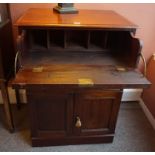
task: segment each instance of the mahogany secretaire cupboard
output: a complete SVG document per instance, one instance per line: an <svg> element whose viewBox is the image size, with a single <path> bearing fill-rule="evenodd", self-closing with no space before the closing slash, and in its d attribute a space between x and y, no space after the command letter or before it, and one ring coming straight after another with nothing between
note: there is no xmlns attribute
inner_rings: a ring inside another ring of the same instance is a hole
<svg viewBox="0 0 155 155"><path fill-rule="evenodd" d="M20 63L17 67L19 69L13 82L13 87L16 89L26 88L27 100L29 106L31 125L32 146L58 145L67 144L92 143L112 142L114 136L116 121L117 119L123 88L145 88L150 84L142 74L136 70L141 50L141 45L139 40L133 37L138 27L113 11L80 10L78 14L58 14L51 9L30 9L21 17L17 20L16 25L18 29L18 36L17 41L18 47L18 51L17 55Z"/></svg>

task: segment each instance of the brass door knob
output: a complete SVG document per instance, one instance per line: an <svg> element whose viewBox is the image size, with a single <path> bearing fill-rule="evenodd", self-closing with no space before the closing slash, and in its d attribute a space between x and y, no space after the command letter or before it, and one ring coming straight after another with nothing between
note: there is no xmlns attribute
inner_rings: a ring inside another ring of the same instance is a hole
<svg viewBox="0 0 155 155"><path fill-rule="evenodd" d="M78 128L80 128L82 124L81 123L80 116L79 118L77 115L76 120L77 118L75 126Z"/></svg>

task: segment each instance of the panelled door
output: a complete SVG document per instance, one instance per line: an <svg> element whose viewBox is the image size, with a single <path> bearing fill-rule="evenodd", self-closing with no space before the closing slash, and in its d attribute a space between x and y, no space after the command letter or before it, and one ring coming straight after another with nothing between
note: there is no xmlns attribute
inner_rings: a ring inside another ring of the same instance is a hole
<svg viewBox="0 0 155 155"><path fill-rule="evenodd" d="M51 87L36 85L38 86L29 86L27 89L27 95L31 118L31 123L32 137L57 138L63 138L69 135L70 135L72 127L73 109L72 97L67 91L63 89L59 89L55 87Z"/></svg>
<svg viewBox="0 0 155 155"><path fill-rule="evenodd" d="M83 136L96 135L102 135L112 133L114 133L115 126L119 109L122 92L118 90L104 91L106 90L100 90L86 89L88 90L83 90L78 92L75 98L74 117L74 134Z"/></svg>

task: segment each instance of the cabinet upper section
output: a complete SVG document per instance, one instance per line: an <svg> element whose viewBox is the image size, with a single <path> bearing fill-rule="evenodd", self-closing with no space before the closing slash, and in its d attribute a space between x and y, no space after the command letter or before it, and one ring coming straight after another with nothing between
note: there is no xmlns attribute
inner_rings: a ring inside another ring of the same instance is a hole
<svg viewBox="0 0 155 155"><path fill-rule="evenodd" d="M72 27L77 28L75 27L81 28L79 27L84 28L84 27L89 28L93 28L118 29L122 29L130 31L135 31L137 27L137 26L120 15L114 12L115 11L105 10L104 11L98 10L79 10L79 13L77 14L59 14L55 12L51 9L40 9L36 8L38 9L29 9L23 16L19 18L15 24L17 26L38 26L43 27L41 26L54 27Z"/></svg>
<svg viewBox="0 0 155 155"><path fill-rule="evenodd" d="M23 16L19 18L15 25L19 27L17 42L17 49L19 57L20 68L12 85L22 88L29 84L35 84L64 85L68 84L73 85L82 85L79 81L90 82L94 86L100 86L104 88L120 89L125 88L142 88L146 87L150 84L135 68L137 67L142 47L141 41L132 35L138 27L113 11L80 10L78 14L60 14L56 13L51 9L29 9Z"/></svg>

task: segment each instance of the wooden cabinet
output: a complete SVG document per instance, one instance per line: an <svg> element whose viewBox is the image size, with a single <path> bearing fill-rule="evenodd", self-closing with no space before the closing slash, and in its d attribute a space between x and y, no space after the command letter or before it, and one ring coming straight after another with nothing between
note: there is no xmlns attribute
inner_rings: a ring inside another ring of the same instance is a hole
<svg viewBox="0 0 155 155"><path fill-rule="evenodd" d="M6 117L6 121L7 127L11 132L15 129L14 128L11 111L7 88L7 83L11 76L13 76L14 71L14 48L13 44L12 27L10 13L8 4L2 3L4 4L0 4L0 20L1 18L0 25L0 89L2 93L2 95L4 106L5 113Z"/></svg>
<svg viewBox="0 0 155 155"><path fill-rule="evenodd" d="M13 43L12 28L11 19L10 15L9 8L8 4L0 4L0 9L1 19L2 21L0 23L0 77L1 79L5 79L7 81L14 72L13 73L14 59L14 48Z"/></svg>
<svg viewBox="0 0 155 155"><path fill-rule="evenodd" d="M142 46L139 39L134 37L137 26L125 19L121 16L112 11L96 11L80 10L78 14L70 14L60 15L50 9L31 9L21 17L16 23L19 33L17 41L19 61L18 67L19 69L12 84L15 89L26 88L27 98L29 106L31 125L32 145L37 146L87 143L112 142L114 134L123 88L147 88L150 84L148 80L136 69L141 51Z"/></svg>
<svg viewBox="0 0 155 155"><path fill-rule="evenodd" d="M117 90L106 90L90 88L79 88L77 89L58 86L46 86L42 87L33 85L27 88L27 92L28 101L31 117L31 128L32 140L33 146L48 145L49 143L53 145L60 144L70 144L71 142L76 143L81 143L80 138L77 142L77 139L81 137L83 139L83 143L94 143L94 136L101 137L97 140L96 138L95 142L108 142L112 141L115 128L116 120L118 113L122 92L123 91ZM103 139L105 135L106 139Z"/></svg>

